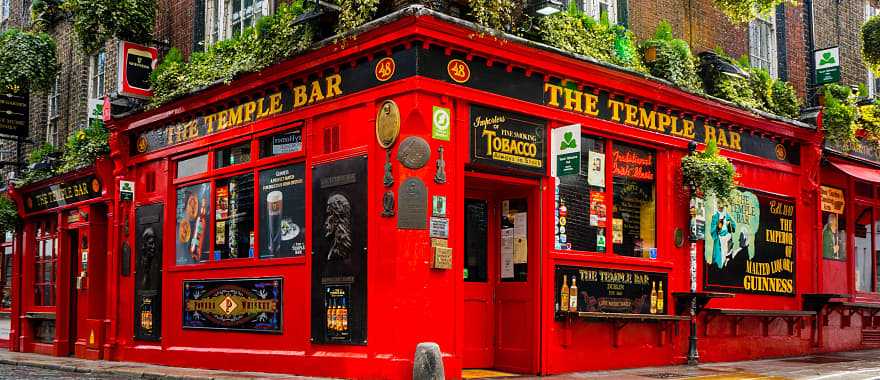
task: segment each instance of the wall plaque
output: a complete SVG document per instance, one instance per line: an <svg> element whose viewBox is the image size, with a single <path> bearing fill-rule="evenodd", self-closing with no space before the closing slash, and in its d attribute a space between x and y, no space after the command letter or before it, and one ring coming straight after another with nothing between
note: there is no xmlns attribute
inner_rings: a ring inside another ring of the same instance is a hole
<svg viewBox="0 0 880 380"><path fill-rule="evenodd" d="M264 278L262 279L235 279L184 281L183 292L183 327L188 328L281 333L282 329L282 293L283 283L281 278Z"/></svg>
<svg viewBox="0 0 880 380"><path fill-rule="evenodd" d="M400 186L398 192L399 199L398 204L398 228L403 229L427 229L427 191L424 182L420 179L416 177L410 177L403 182Z"/></svg>
<svg viewBox="0 0 880 380"><path fill-rule="evenodd" d="M410 136L402 141L398 149L398 160L406 167L412 169L418 169L425 166L430 157L430 147L427 142L427 141L420 137L414 136Z"/></svg>
<svg viewBox="0 0 880 380"><path fill-rule="evenodd" d="M398 107L394 101L390 100L386 100L380 105L376 120L376 133L379 144L382 148L388 148L392 146L398 137L400 130L400 113Z"/></svg>

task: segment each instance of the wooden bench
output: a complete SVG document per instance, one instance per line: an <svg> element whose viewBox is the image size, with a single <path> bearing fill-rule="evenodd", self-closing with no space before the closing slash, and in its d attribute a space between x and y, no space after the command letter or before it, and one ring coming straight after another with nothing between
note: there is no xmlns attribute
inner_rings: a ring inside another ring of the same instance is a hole
<svg viewBox="0 0 880 380"><path fill-rule="evenodd" d="M672 294L676 301L676 315L683 315L690 312L691 304L692 300L696 300L696 305L695 315L699 313L712 299L721 298L733 298L734 294L730 293L712 292L674 292Z"/></svg>
<svg viewBox="0 0 880 380"><path fill-rule="evenodd" d="M794 335L796 325L799 333L804 318L816 317L817 312L809 310L774 310L750 309L705 308L704 326L704 335L708 335L708 326L711 321L719 316L730 317L731 321L731 334L735 336L738 335L738 326L741 321L746 318L760 318L762 323L762 332L765 337L769 335L769 327L775 320L780 319L784 320L787 324L789 336Z"/></svg>
<svg viewBox="0 0 880 380"><path fill-rule="evenodd" d="M690 320L687 316L660 314L615 313L603 312L557 312L557 319L564 318L569 326L569 332L566 338L566 346L570 338L571 327L575 319L580 319L611 323L612 327L613 339L612 343L613 347L620 347L620 332L627 324L635 322L648 323L655 323L660 332L660 337L658 343L661 347L665 344L668 327L673 327L677 336L678 332L678 324L675 322Z"/></svg>

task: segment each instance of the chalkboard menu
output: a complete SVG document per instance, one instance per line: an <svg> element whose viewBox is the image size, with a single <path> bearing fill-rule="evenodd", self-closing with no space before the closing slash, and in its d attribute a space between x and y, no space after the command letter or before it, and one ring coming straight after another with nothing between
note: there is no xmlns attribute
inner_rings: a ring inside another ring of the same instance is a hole
<svg viewBox="0 0 880 380"><path fill-rule="evenodd" d="M668 275L664 273L634 271L587 267L556 266L555 271L555 296L557 311L647 314L665 314L667 309ZM570 309L571 297L576 297L576 309ZM569 297L568 304L563 305L565 295Z"/></svg>

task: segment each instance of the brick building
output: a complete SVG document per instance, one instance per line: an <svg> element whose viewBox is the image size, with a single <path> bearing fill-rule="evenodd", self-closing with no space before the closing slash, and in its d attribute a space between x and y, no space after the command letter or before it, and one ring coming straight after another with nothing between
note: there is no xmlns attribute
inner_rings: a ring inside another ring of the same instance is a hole
<svg viewBox="0 0 880 380"><path fill-rule="evenodd" d="M840 50L841 70L841 84L855 86L865 83L872 98L880 91L880 84L863 63L861 56L861 47L860 26L869 18L880 13L880 5L875 1L868 0L846 1L824 0L813 0L814 50L838 46Z"/></svg>

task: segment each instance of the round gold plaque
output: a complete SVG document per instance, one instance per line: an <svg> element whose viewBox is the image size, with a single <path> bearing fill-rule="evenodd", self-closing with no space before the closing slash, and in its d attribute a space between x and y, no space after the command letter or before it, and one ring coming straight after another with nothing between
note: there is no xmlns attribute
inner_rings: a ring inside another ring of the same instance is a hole
<svg viewBox="0 0 880 380"><path fill-rule="evenodd" d="M393 145L400 132L400 114L399 109L395 102L391 100L386 100L380 105L376 120L376 134L380 146L387 149Z"/></svg>

